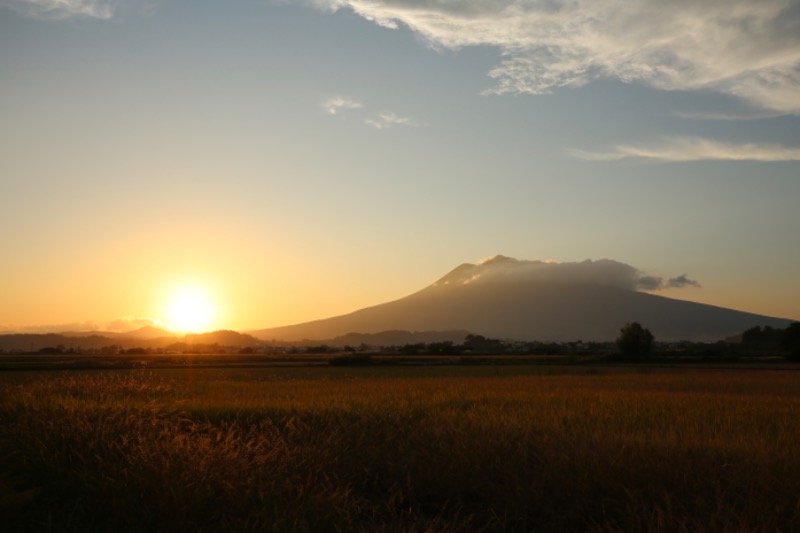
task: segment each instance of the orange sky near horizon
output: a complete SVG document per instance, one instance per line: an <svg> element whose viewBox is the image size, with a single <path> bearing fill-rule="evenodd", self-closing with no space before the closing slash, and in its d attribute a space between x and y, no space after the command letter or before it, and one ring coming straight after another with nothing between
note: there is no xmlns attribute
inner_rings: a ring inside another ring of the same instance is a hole
<svg viewBox="0 0 800 533"><path fill-rule="evenodd" d="M6 330L25 330L31 327L52 326L47 331L88 330L130 331L148 324L193 332L223 329L246 330L285 325L330 317L400 298L423 288L445 274L449 269L411 277L413 284L392 284L374 274L370 267L342 269L342 265L331 262L327 268L314 268L299 261L255 260L252 256L223 253L220 247L213 253L173 247L163 260L155 259L150 251L139 261L128 254L116 260L96 261L49 269L48 282L32 290L23 283L16 285L21 294L6 293L6 301L15 301L14 305L0 308L0 325ZM797 318L793 301L778 302L755 291L732 292L723 285L705 284L703 289L663 290L654 294L787 318ZM179 294L187 288L200 296L201 305L208 305L210 316L196 327L192 319L170 310Z"/></svg>

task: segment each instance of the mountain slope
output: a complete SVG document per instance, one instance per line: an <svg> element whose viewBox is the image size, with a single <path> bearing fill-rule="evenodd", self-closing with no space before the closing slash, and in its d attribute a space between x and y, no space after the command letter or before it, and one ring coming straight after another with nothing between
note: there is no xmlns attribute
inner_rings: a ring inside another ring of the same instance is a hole
<svg viewBox="0 0 800 533"><path fill-rule="evenodd" d="M515 259L495 258L494 270L482 269L484 265L463 264L429 287L399 300L363 309L341 316L301 324L249 332L257 337L266 340L329 339L352 332L373 333L390 330L425 331L464 330L495 338L550 341L587 340L607 341L615 339L621 327L627 322L638 321L650 329L658 340L716 341L739 333L754 326L785 327L792 321L658 296L621 287L591 283L566 283L561 280L525 280L514 267ZM491 282L472 282L487 274ZM513 272L513 276L498 277L499 267L504 273Z"/></svg>

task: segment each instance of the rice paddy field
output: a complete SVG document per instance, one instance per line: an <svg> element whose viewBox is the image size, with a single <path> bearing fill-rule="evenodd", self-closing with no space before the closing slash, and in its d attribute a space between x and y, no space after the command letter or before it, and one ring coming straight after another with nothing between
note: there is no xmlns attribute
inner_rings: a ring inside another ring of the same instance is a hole
<svg viewBox="0 0 800 533"><path fill-rule="evenodd" d="M746 368L659 368L643 366L424 365L403 367L344 367L310 366L136 370L0 371L0 522L4 531L301 531L408 532L489 531L800 531L800 371Z"/></svg>

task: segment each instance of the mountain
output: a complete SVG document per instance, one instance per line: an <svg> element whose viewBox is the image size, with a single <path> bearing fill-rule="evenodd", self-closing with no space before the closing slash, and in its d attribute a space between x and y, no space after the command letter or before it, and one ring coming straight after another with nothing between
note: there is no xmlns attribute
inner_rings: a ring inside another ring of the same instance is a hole
<svg viewBox="0 0 800 533"><path fill-rule="evenodd" d="M643 275L628 265L610 260L588 261L580 263L554 263L520 260L499 256L479 264L463 264L433 284L404 298L336 317L299 324L249 332L254 336L266 340L332 339L352 332L372 334L389 330L426 331L464 330L494 338L522 340L561 341L583 340L605 341L614 340L624 324L635 320L650 329L658 340L717 341L737 334L754 326L786 327L791 321L665 297L638 291L638 287L656 288L665 284L662 279ZM697 283L683 276L665 282Z"/></svg>
<svg viewBox="0 0 800 533"><path fill-rule="evenodd" d="M71 338L73 337L78 338L95 336L98 337L103 337L111 339L124 335L117 332L102 331L98 330L94 330L92 331L68 331L57 333L56 334ZM25 333L33 334L33 332L27 332Z"/></svg>
<svg viewBox="0 0 800 533"><path fill-rule="evenodd" d="M413 332L398 330L388 330L376 333L351 333L331 339L324 343L336 346L357 346L364 344L371 346L399 346L409 344L442 342L449 341L456 343L461 343L470 331L462 330L440 331L421 331Z"/></svg>

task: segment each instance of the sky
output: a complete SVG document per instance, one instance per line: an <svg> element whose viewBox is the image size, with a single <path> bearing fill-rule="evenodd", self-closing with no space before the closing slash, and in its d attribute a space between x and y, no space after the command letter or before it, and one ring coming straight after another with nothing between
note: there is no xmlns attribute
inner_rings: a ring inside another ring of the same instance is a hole
<svg viewBox="0 0 800 533"><path fill-rule="evenodd" d="M0 331L125 330L148 324L175 324L182 293L183 309L205 307L205 328L255 329L330 317L406 296L431 284L462 263L476 263L499 254L521 260L566 263L610 260L659 283L639 288L656 294L773 316L800 319L800 1L516 0L0 0Z"/></svg>

